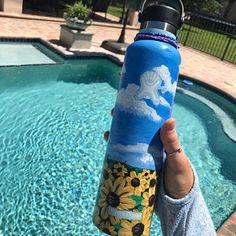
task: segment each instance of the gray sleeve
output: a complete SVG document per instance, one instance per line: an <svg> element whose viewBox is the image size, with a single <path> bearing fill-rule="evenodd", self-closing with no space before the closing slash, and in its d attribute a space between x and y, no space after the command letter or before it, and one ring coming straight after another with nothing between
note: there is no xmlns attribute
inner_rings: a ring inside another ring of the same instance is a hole
<svg viewBox="0 0 236 236"><path fill-rule="evenodd" d="M163 177L159 189L157 202L156 207L156 212L159 217L161 224L162 231L164 236L200 236L215 236L216 234L212 220L209 212L201 192L197 175L194 170L195 180L194 185L192 189L188 195L181 199L175 199L171 198L165 193L163 183Z"/></svg>

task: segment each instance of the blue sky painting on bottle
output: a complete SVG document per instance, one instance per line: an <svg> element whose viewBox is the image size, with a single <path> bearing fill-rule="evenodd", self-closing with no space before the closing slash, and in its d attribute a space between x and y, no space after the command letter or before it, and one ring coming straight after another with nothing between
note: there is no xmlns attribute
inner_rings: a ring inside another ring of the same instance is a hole
<svg viewBox="0 0 236 236"><path fill-rule="evenodd" d="M115 111L116 113L116 117L122 116L122 119L119 119L119 125L116 121L116 119L113 120L113 126L120 132L115 132L109 143L107 152L108 158L116 161L123 162L129 165L141 168L155 170L155 164L153 158L159 158L162 154L158 147L150 146L150 136L146 126L145 128L146 136L145 135L140 124L147 122L150 123L150 129L153 129L153 126L160 127L165 119L171 114L171 107L175 93L177 82L172 80L169 70L165 65L161 65L161 66L153 68L141 74L137 83L130 83L125 87L121 86L118 92ZM132 120L133 127L130 129L136 129L135 132L126 132L129 128L126 124ZM127 72L124 64L122 71L122 77L124 77ZM136 128L135 123L139 124L140 126ZM123 134L131 133L129 136ZM116 126L120 126L118 130Z"/></svg>

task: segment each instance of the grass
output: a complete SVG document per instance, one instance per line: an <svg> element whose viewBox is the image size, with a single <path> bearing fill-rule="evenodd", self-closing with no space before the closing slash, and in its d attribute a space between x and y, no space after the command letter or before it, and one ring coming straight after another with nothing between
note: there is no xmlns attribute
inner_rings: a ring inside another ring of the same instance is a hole
<svg viewBox="0 0 236 236"><path fill-rule="evenodd" d="M116 4L118 5L110 6L109 5L108 12L108 13L112 15L120 18L122 15L122 9L123 11L122 6L121 4Z"/></svg>
<svg viewBox="0 0 236 236"><path fill-rule="evenodd" d="M190 26L186 24L185 24L182 30L178 32L180 33L178 34L179 40L179 42L183 44L185 41L187 46L197 49L222 59L222 57L229 41L229 37L225 35L218 33L212 32L207 30L192 26L189 34L187 40L187 42L186 39ZM228 61L236 64L236 40L232 39L224 59Z"/></svg>

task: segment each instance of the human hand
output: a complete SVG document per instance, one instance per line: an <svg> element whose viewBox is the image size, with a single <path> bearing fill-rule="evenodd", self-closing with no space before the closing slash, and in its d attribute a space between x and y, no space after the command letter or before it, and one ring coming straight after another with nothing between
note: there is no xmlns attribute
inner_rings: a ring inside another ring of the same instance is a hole
<svg viewBox="0 0 236 236"><path fill-rule="evenodd" d="M192 188L194 181L194 177L193 173L192 168L188 159L183 150L181 152L169 157L167 156L164 167L164 187L166 192L168 196L175 199L179 199L185 197L189 193ZM164 146L166 153L172 153L179 149L180 145L177 133L175 127L175 119L169 118L165 123L161 129L160 134L161 140ZM109 137L109 131L104 132L104 139L107 141ZM113 109L111 113L113 115Z"/></svg>
<svg viewBox="0 0 236 236"><path fill-rule="evenodd" d="M189 193L192 188L194 181L194 177L192 168L188 159L183 150L179 153L178 151L175 155L167 156L164 167L164 187L166 192L168 196L175 199L179 199L185 197ZM175 127L175 119L169 118L162 127L160 133L161 140L163 144L166 153L172 153L179 149L180 145L177 133Z"/></svg>

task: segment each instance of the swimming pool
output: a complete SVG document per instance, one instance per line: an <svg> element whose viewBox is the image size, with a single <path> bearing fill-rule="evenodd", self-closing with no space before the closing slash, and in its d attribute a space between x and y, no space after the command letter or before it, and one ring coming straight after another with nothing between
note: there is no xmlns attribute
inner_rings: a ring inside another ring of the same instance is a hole
<svg viewBox="0 0 236 236"><path fill-rule="evenodd" d="M114 104L116 97L116 91L120 70L119 66L105 58L94 59L88 58L80 60L68 60L63 64L11 67L0 67L0 197L0 231L4 236L21 235L84 235L102 235L92 224L92 215L106 144L103 140L103 132L108 129L111 121L110 111ZM226 99L201 87L195 85L190 89L184 89L180 81L173 114L177 121L177 126L182 144L198 172L202 190L217 228L235 208L236 190L236 166L234 158L235 142L224 132L222 124L214 111L208 105L191 96L197 92L200 96L209 97L210 101L219 106L223 104L222 108L235 126L236 116L236 106ZM160 235L159 224L155 216L152 226L151 235Z"/></svg>
<svg viewBox="0 0 236 236"><path fill-rule="evenodd" d="M50 50L37 40L33 41L34 40L24 40L20 41L16 40L15 42L11 40L6 38L7 39L0 39L0 66L14 66L40 64L55 64L61 61L61 58L56 55L56 54L50 51Z"/></svg>

